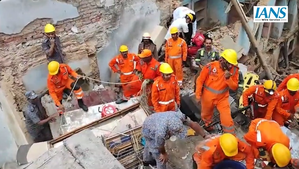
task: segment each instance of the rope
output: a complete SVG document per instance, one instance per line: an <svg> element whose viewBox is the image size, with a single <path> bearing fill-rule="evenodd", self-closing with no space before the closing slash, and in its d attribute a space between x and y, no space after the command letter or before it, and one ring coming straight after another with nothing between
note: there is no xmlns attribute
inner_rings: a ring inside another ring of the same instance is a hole
<svg viewBox="0 0 299 169"><path fill-rule="evenodd" d="M141 80L136 80L124 83L114 82L103 81L92 78L87 76L83 76L83 78L86 78L91 80L94 81L101 83L108 84L117 84L115 85L120 84L128 84L140 81Z"/></svg>
<svg viewBox="0 0 299 169"><path fill-rule="evenodd" d="M140 99L140 105L143 109L147 115L148 116L153 113L150 111L150 107L148 105L148 98L149 92L147 90L147 85L148 81L146 80L144 80L141 86L141 89L140 94L141 92Z"/></svg>

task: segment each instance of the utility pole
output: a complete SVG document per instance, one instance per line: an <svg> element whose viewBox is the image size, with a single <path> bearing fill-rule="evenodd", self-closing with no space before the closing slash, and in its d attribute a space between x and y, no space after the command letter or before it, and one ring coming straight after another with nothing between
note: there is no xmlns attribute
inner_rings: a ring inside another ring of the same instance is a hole
<svg viewBox="0 0 299 169"><path fill-rule="evenodd" d="M248 24L247 23L247 19L245 15L244 17L244 12L240 5L238 0L231 0L231 1L235 8L239 16L240 16L242 25L245 30L250 41L258 57L265 72L267 77L272 80L273 80L273 78L272 74L270 70L267 66L261 51L260 51L258 47L258 43Z"/></svg>

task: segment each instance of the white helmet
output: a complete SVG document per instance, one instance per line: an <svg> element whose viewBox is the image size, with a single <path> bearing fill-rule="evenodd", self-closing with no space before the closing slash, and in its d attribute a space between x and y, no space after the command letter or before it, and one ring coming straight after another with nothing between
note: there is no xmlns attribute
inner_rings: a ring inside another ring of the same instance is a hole
<svg viewBox="0 0 299 169"><path fill-rule="evenodd" d="M150 39L151 37L149 33L147 32L146 31L143 35L143 39Z"/></svg>

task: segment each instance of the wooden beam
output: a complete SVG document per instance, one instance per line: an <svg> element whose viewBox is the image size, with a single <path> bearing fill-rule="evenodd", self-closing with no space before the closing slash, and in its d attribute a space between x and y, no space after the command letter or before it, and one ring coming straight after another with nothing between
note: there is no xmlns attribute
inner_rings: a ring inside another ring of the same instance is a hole
<svg viewBox="0 0 299 169"><path fill-rule="evenodd" d="M139 103L137 103L129 107L119 111L112 115L98 120L83 126L76 129L68 133L62 135L57 138L53 139L54 140L49 141L50 146L52 146L57 143L62 141L67 138L86 129L90 128L104 122L120 115L126 114L127 113L138 108L139 107Z"/></svg>
<svg viewBox="0 0 299 169"><path fill-rule="evenodd" d="M247 18L244 17L247 17L243 15L244 11L243 10L240 6L238 0L231 0L237 12L240 17L242 25L245 30L252 45L257 55L264 70L266 74L269 79L273 79L273 78L272 74L270 70L267 66L266 63L265 58L262 54L262 53L259 49L258 45L259 45L255 37L246 21Z"/></svg>

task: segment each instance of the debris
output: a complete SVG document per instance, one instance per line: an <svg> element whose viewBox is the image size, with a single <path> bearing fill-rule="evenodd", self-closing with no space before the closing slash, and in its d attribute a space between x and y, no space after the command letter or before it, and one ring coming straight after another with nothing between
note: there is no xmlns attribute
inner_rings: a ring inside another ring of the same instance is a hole
<svg viewBox="0 0 299 169"><path fill-rule="evenodd" d="M183 160L187 158L189 154L189 152L184 156L182 158Z"/></svg>

